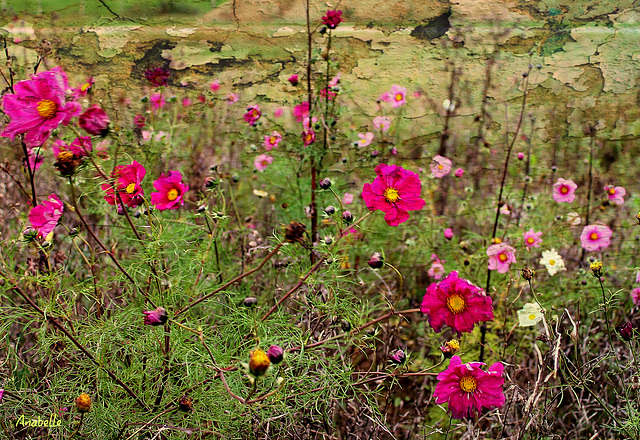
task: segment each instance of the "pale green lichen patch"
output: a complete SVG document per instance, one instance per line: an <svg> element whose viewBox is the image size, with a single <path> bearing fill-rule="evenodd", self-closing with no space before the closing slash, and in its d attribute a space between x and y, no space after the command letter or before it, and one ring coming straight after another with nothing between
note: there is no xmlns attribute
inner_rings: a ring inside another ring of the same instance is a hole
<svg viewBox="0 0 640 440"><path fill-rule="evenodd" d="M98 36L100 49L97 53L104 58L112 58L121 52L123 48L132 37L132 32L140 28L140 25L127 25L123 26L109 26L91 27L83 28L83 32L93 32Z"/></svg>

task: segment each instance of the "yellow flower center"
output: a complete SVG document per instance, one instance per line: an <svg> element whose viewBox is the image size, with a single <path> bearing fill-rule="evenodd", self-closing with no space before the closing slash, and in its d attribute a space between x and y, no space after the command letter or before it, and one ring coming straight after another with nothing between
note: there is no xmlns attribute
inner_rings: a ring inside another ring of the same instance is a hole
<svg viewBox="0 0 640 440"><path fill-rule="evenodd" d="M592 232L589 237L591 239L589 240L594 240L594 241L599 239L599 236L597 232Z"/></svg>
<svg viewBox="0 0 640 440"><path fill-rule="evenodd" d="M259 115L260 115L258 111L254 109L252 112L252 116L255 118L259 117Z"/></svg>
<svg viewBox="0 0 640 440"><path fill-rule="evenodd" d="M398 92L395 96L395 100L398 101L402 101L404 98L403 94L399 93Z"/></svg>
<svg viewBox="0 0 640 440"><path fill-rule="evenodd" d="M529 316L529 320L533 320L532 321L536 319L536 315L534 314L530 314Z"/></svg>
<svg viewBox="0 0 640 440"><path fill-rule="evenodd" d="M466 307L466 303L465 299L461 296L457 294L452 294L447 299L447 306L450 311L455 314L461 313Z"/></svg>
<svg viewBox="0 0 640 440"><path fill-rule="evenodd" d="M465 392L469 393L473 393L477 388L477 382L475 378L471 376L463 376L460 381L460 389Z"/></svg>
<svg viewBox="0 0 640 440"><path fill-rule="evenodd" d="M172 188L172 189L168 191L167 196L168 200L171 201L175 200L178 196L179 195L178 191L174 188Z"/></svg>
<svg viewBox="0 0 640 440"><path fill-rule="evenodd" d="M549 261L549 265L552 266L553 266L557 263L556 262L554 259L550 259Z"/></svg>
<svg viewBox="0 0 640 440"><path fill-rule="evenodd" d="M508 260L508 258L506 254L505 253L501 253L498 255L498 259L502 262L504 262Z"/></svg>
<svg viewBox="0 0 640 440"><path fill-rule="evenodd" d="M273 145L277 142L277 138L273 136L272 135L269 139L269 143L272 145Z"/></svg>
<svg viewBox="0 0 640 440"><path fill-rule="evenodd" d="M86 92L91 86L91 84L87 82L88 83L84 83L81 87L81 90L82 92Z"/></svg>
<svg viewBox="0 0 640 440"><path fill-rule="evenodd" d="M611 195L615 195L616 191L615 188L610 188L608 191L609 194Z"/></svg>
<svg viewBox="0 0 640 440"><path fill-rule="evenodd" d="M527 239L527 243L530 244L534 244L535 241L533 237L528 237Z"/></svg>
<svg viewBox="0 0 640 440"><path fill-rule="evenodd" d="M495 244L499 244L503 242L502 241L500 238L497 237L493 239L493 243Z"/></svg>
<svg viewBox="0 0 640 440"><path fill-rule="evenodd" d="M560 192L562 194L567 194L569 192L569 188L568 187L563 185L562 187L561 185Z"/></svg>
<svg viewBox="0 0 640 440"><path fill-rule="evenodd" d="M438 164L437 168L439 169L437 170L442 170L444 168L442 164Z"/></svg>
<svg viewBox="0 0 640 440"><path fill-rule="evenodd" d="M74 154L70 152L65 150L61 150L56 158L58 162L62 163L67 162L72 160L74 156Z"/></svg>
<svg viewBox="0 0 640 440"><path fill-rule="evenodd" d="M53 118L56 114L57 107L54 101L44 99L37 104L37 110L40 116L45 119L49 119Z"/></svg>
<svg viewBox="0 0 640 440"><path fill-rule="evenodd" d="M389 203L393 203L397 202L400 198L399 192L394 188L390 187L386 189L385 190L383 194L385 198Z"/></svg>
<svg viewBox="0 0 640 440"><path fill-rule="evenodd" d="M131 183L125 188L125 192L128 194L131 194L135 192L136 183Z"/></svg>

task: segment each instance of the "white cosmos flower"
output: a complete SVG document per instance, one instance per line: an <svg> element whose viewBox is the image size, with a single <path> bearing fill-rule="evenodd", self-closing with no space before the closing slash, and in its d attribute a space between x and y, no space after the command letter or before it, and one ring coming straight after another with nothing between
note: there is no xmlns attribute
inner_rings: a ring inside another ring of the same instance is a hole
<svg viewBox="0 0 640 440"><path fill-rule="evenodd" d="M560 254L559 254L553 249L549 251L543 251L541 261L540 259L540 264L544 265L548 271L549 275L553 276L560 271L566 270L564 262Z"/></svg>
<svg viewBox="0 0 640 440"><path fill-rule="evenodd" d="M536 303L526 303L523 308L517 311L519 322L519 326L525 327L535 325L543 319L542 308Z"/></svg>

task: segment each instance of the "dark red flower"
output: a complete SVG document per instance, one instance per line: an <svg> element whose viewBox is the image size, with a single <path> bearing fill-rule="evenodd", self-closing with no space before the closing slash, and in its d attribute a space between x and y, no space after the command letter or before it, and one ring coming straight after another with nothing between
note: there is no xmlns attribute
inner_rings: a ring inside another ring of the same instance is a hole
<svg viewBox="0 0 640 440"><path fill-rule="evenodd" d="M110 120L105 111L97 104L93 104L83 113L79 116L79 125L88 133L92 135L99 135L104 136L108 133Z"/></svg>
<svg viewBox="0 0 640 440"><path fill-rule="evenodd" d="M322 23L330 29L334 29L343 21L341 16L343 11L339 10L328 10L325 16L322 17Z"/></svg>
<svg viewBox="0 0 640 440"><path fill-rule="evenodd" d="M154 87L167 86L168 84L171 73L170 70L162 67L157 67L155 68L151 68L144 72L145 77Z"/></svg>

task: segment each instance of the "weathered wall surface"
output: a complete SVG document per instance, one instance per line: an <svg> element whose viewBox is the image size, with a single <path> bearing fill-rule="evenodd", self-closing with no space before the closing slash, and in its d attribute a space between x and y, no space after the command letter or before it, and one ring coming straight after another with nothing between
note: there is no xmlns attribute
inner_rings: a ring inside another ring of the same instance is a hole
<svg viewBox="0 0 640 440"><path fill-rule="evenodd" d="M627 139L640 135L639 109L640 15L632 0L604 2L547 0L504 0L411 1L353 0L340 2L345 21L334 32L333 54L340 65L344 89L343 102L357 101L364 121L376 112L375 99L395 83L423 93L408 106L405 115L409 118L424 115L411 130L416 137L437 133L442 129L442 101L448 97L452 67L459 70L458 83L454 89L457 105L454 126L469 127L480 108L488 58L494 57L489 94L490 111L493 122L489 135L503 131L505 120L512 128L522 98L523 73L533 64L529 78L530 106L538 141L550 142L583 137L584 123L595 124L602 138ZM93 74L99 87L112 87L112 95L128 95L143 84L142 74L147 67L168 64L174 71L173 86L204 90L212 79L217 77L228 91L240 91L243 101L291 105L303 99L301 89L290 86L286 80L292 73L305 74L305 11L301 0L235 0L211 7L200 1L198 14L147 15L123 1L109 3L114 12L132 20L116 20L103 6L99 17L94 3L78 1L55 13L45 11L39 16L20 15L19 0L13 7L25 24L5 13L5 30L11 32L8 49L24 67L36 59L35 45L44 38L52 42L57 58L48 65L61 64L78 79ZM329 4L312 0L311 17L317 24ZM315 35L315 47L323 48L327 36ZM162 6L171 10L171 1Z"/></svg>

